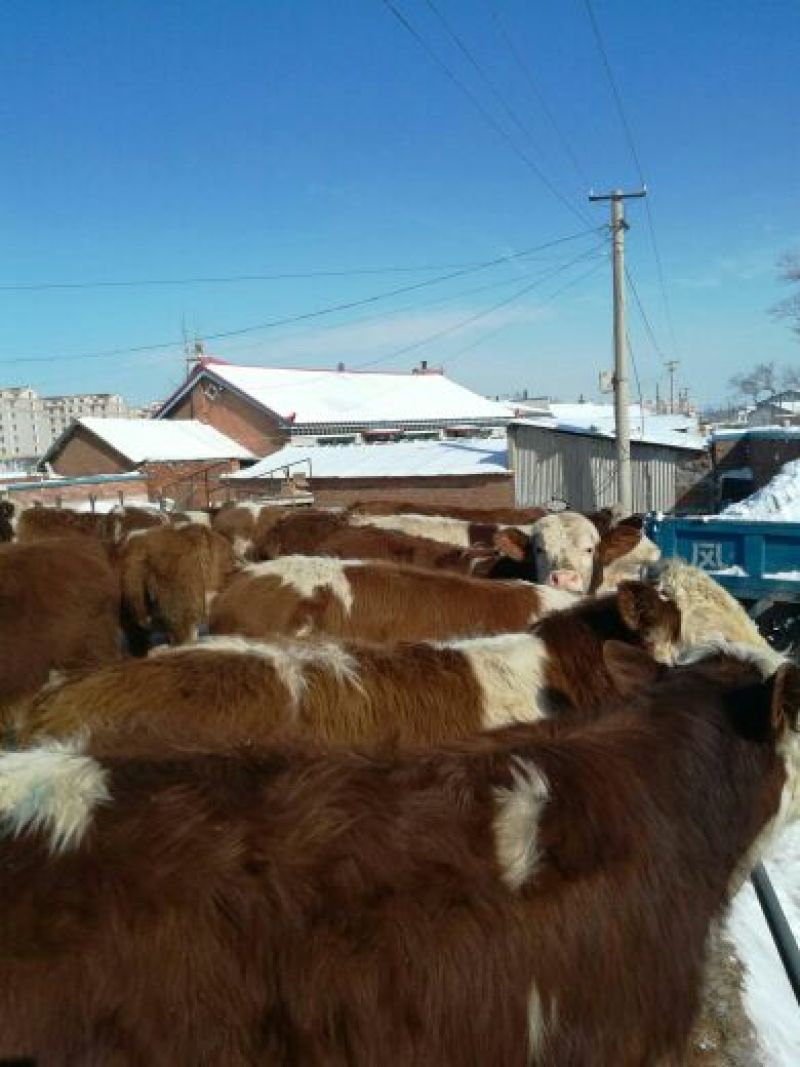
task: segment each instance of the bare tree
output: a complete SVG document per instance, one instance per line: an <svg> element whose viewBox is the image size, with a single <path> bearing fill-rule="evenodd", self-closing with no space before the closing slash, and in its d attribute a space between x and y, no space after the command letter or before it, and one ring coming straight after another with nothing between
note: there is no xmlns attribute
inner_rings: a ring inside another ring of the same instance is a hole
<svg viewBox="0 0 800 1067"><path fill-rule="evenodd" d="M735 375L729 380L729 384L736 394L750 401L756 406L763 393L768 397L777 391L777 375L774 362L758 364L748 372Z"/></svg>
<svg viewBox="0 0 800 1067"><path fill-rule="evenodd" d="M781 387L786 390L793 389L800 389L800 367L795 366L793 367L784 367L781 373Z"/></svg>
<svg viewBox="0 0 800 1067"><path fill-rule="evenodd" d="M779 275L780 280L796 287L790 294L771 309L772 314L778 318L788 320L792 330L800 337L800 252L795 251L782 256L778 263Z"/></svg>

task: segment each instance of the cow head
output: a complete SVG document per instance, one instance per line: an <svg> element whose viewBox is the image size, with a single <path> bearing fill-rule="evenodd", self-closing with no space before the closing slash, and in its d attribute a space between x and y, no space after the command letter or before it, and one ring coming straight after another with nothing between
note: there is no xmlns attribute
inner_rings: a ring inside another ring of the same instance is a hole
<svg viewBox="0 0 800 1067"><path fill-rule="evenodd" d="M639 581L625 581L620 584L616 595L619 614L626 627L638 636L642 645L657 662L672 664L681 650L681 613L674 601L660 594L653 587Z"/></svg>
<svg viewBox="0 0 800 1067"><path fill-rule="evenodd" d="M532 525L531 540L536 578L537 582L573 592L584 593L590 589L594 567L595 555L600 538L597 528L592 522L580 514L572 512L564 512L546 516Z"/></svg>

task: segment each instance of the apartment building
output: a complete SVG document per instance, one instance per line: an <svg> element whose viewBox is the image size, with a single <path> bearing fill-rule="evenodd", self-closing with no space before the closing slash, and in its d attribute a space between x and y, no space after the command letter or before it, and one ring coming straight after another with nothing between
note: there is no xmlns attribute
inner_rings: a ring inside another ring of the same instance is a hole
<svg viewBox="0 0 800 1067"><path fill-rule="evenodd" d="M128 414L128 407L123 398L116 394L75 394L43 397L29 386L0 388L0 460L31 458L41 456L76 419L89 416L104 418L125 418Z"/></svg>

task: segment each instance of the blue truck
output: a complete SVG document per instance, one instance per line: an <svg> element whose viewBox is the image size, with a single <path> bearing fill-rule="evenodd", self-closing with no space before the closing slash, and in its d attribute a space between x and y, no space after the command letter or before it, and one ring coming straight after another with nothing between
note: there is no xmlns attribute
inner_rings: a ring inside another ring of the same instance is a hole
<svg viewBox="0 0 800 1067"><path fill-rule="evenodd" d="M680 518L650 514L646 521L646 533L660 547L663 557L678 557L710 573L736 598L750 604L800 604L800 523L724 520L716 516Z"/></svg>

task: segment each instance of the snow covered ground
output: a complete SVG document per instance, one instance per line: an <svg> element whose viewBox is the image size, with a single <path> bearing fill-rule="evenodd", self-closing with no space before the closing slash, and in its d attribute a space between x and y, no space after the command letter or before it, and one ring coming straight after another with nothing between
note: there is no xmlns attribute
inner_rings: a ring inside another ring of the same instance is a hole
<svg viewBox="0 0 800 1067"><path fill-rule="evenodd" d="M753 888L749 881L734 899L727 925L727 932L745 969L744 1001L746 1010L756 1030L761 1049L760 1067L798 1067L800 1063L800 1010L786 976ZM800 824L795 824L778 838L765 859L765 865L788 921L796 936L800 936Z"/></svg>
<svg viewBox="0 0 800 1067"><path fill-rule="evenodd" d="M730 505L720 513L719 518L738 520L769 521L800 522L800 460L794 460L784 465L779 473L766 485L744 500Z"/></svg>

